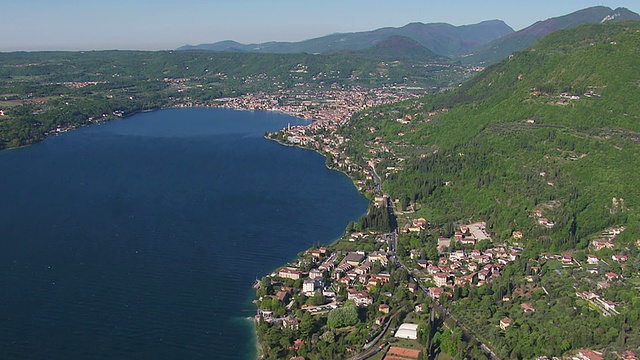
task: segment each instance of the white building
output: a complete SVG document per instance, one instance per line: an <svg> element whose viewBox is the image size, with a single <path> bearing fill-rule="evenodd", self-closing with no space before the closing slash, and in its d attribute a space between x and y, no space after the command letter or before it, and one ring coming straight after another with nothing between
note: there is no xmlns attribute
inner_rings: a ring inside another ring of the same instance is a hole
<svg viewBox="0 0 640 360"><path fill-rule="evenodd" d="M395 337L398 338L414 340L418 339L417 338L417 332L418 324L413 324L405 323L400 326L400 327L396 332Z"/></svg>
<svg viewBox="0 0 640 360"><path fill-rule="evenodd" d="M311 293L315 292L316 288L316 281L313 279L308 279L303 282L303 286L302 289L303 293Z"/></svg>

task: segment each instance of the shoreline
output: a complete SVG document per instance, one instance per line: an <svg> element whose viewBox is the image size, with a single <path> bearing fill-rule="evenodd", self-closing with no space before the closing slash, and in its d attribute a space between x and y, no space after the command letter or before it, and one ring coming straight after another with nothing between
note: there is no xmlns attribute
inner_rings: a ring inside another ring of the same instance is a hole
<svg viewBox="0 0 640 360"><path fill-rule="evenodd" d="M256 360L260 360L265 358L264 352L257 329L255 318L248 317L247 319L251 319L254 331L256 354ZM292 147L315 152L326 159L327 155L324 154L317 149L313 149L295 144L285 142L265 136L262 138L273 141L285 147ZM330 167L325 162L325 166L328 170L340 172L350 179L352 184L358 192L367 202L370 206L371 200L366 197L364 192L358 189L354 180L347 172L339 169ZM342 239L342 235L327 243L330 245L334 244ZM254 299L255 299L255 288L252 287ZM313 120L313 122L304 126L308 126L319 120ZM366 210L363 215L367 214Z"/></svg>

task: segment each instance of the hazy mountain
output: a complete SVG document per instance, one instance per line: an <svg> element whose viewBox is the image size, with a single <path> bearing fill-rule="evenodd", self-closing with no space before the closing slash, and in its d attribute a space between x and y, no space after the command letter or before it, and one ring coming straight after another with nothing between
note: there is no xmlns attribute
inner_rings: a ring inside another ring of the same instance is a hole
<svg viewBox="0 0 640 360"><path fill-rule="evenodd" d="M618 8L614 10L610 8L602 6L598 6L585 9L563 16L549 19L537 22L530 26L517 32L506 35L475 51L473 55L465 58L463 62L472 63L493 63L505 58L512 53L516 51L522 50L532 45L537 40L546 35L558 30L572 28L587 23L597 23L613 21L630 20L640 20L640 15L637 14L625 8Z"/></svg>
<svg viewBox="0 0 640 360"><path fill-rule="evenodd" d="M243 51L248 52L275 53L323 53L328 51L347 50L363 50L380 43L391 36L403 36L411 39L439 55L446 56L453 56L468 53L477 48L501 37L514 32L507 24L499 20L491 20L472 25L456 26L444 23L425 24L421 23L412 23L399 28L388 27L370 31L350 33L338 33L299 42L270 42L259 44L242 44L232 41L224 41L211 44L187 45L179 48L179 50Z"/></svg>
<svg viewBox="0 0 640 360"><path fill-rule="evenodd" d="M349 52L366 57L389 61L416 60L423 61L446 61L450 59L436 54L416 41L408 37L402 36L394 35L366 49Z"/></svg>

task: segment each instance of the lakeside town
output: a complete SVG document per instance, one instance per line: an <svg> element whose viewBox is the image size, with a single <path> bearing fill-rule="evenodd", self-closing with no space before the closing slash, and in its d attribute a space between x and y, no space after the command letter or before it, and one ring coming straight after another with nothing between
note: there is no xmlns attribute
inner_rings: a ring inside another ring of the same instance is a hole
<svg viewBox="0 0 640 360"><path fill-rule="evenodd" d="M410 238L430 236L434 233L428 220L422 217L416 218L412 209L393 209L401 202L382 193L376 167L390 158L401 164L403 154L398 154L379 137L369 144L369 156L363 164L347 152L349 139L339 134L338 129L349 121L352 115L371 106L404 100L396 94L378 92L374 101L369 94L334 91L311 101L304 97L296 97L299 102L294 107L284 98L260 94L225 100L223 107L280 111L318 120L307 126L293 126L265 136L285 144L313 149L328 157L327 166L344 172L352 178L359 191L367 194L376 208L386 209L397 222L397 226L386 232L351 227L335 244L311 248L294 261L255 283L258 311L256 316L263 357L286 354L293 359L321 359L315 347L330 348L333 356L357 359L412 359L433 358L433 345L446 346L447 341L456 342L446 334L460 332L460 339L476 344L475 356L496 359L500 358L490 340L466 321L468 314L455 309L470 292L496 285L507 269L508 277L521 279L519 284L495 300L507 310L493 325L502 336L508 335L512 326L522 326L521 318L545 311L542 304L554 296L545 286L548 278L555 276L567 277L573 289L573 301L604 317L619 317L621 307L630 305L627 300L618 302L612 300L612 287L635 286L639 280L635 268L626 264L628 250L616 244L615 239L625 228L609 228L590 242L589 251L554 253L543 252L522 258L524 233L515 230L507 242L495 243L484 222L460 223L452 236L438 236L432 243L437 247L437 257L428 247L410 248ZM608 352L601 349L584 348L573 352L565 359L638 359L633 351ZM264 332L275 327L287 335L278 348L269 343ZM556 223L541 210L535 210L530 216L541 227L552 228ZM344 318L348 308L355 305L358 316L350 322L329 323L332 317ZM386 173L403 171L400 165L382 167ZM449 110L441 109L429 113L426 122ZM401 123L418 120L408 115L396 120ZM526 269L521 273L513 273L514 262Z"/></svg>

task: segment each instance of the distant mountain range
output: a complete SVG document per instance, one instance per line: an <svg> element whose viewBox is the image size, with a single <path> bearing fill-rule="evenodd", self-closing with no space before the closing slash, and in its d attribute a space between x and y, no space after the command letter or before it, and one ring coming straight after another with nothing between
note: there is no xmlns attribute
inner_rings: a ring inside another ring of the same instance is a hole
<svg viewBox="0 0 640 360"><path fill-rule="evenodd" d="M464 63L475 64L489 64L499 61L515 51L523 50L545 35L558 30L575 27L587 23L595 23L626 20L640 20L640 15L625 8L612 9L604 6L598 6L585 9L563 16L537 22L526 28L516 32L501 20L491 20L472 25L456 26L444 23L413 23L397 28L388 27L370 31L334 34L298 42L270 42L258 44L243 44L230 40L207 44L182 46L177 50L203 50L223 52L268 53L316 53L357 52L361 54L393 53L396 58L402 56L414 58L418 56L460 58Z"/></svg>
<svg viewBox="0 0 640 360"><path fill-rule="evenodd" d="M539 39L546 35L558 30L572 28L587 23L599 23L612 21L635 20L640 20L640 15L625 8L618 8L614 10L603 6L598 6L585 9L563 16L540 21L524 29L504 36L475 51L472 55L466 58L464 62L471 63L493 63L505 58L515 51L523 50L532 45Z"/></svg>
<svg viewBox="0 0 640 360"><path fill-rule="evenodd" d="M391 36L401 36L409 38L441 56L452 57L468 53L477 48L501 37L514 32L515 31L502 21L498 20L491 20L472 25L456 26L444 23L425 24L421 23L412 23L399 28L388 27L370 31L351 33L334 34L299 42L270 42L259 44L243 44L233 41L224 41L211 44L194 45L185 45L177 50L200 50L246 52L273 53L318 53L333 52L341 50L350 50L354 51L366 49L380 43Z"/></svg>

